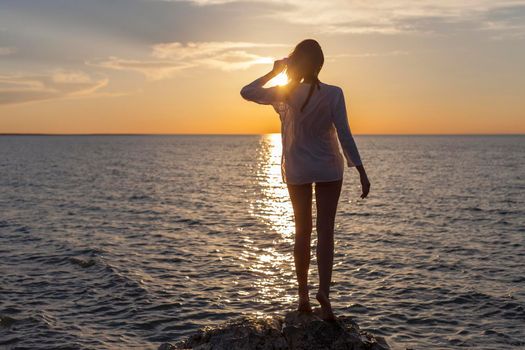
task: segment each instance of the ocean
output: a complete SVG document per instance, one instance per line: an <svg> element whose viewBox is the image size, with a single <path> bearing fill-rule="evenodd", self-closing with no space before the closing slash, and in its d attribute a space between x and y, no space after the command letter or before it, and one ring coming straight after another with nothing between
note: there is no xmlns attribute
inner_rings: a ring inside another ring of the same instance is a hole
<svg viewBox="0 0 525 350"><path fill-rule="evenodd" d="M244 314L281 314L296 307L296 284L293 260L293 212L280 171L280 134L261 135L71 136L0 136L0 349L156 349L161 343L178 340L196 330ZM432 349L512 349L525 348L525 136L362 136L355 137L372 185L369 198L361 200L357 171L347 167L336 219L333 281L330 295L335 314L352 316L363 329L385 337L393 348ZM312 232L311 303L316 306L317 271L315 254L316 234Z"/></svg>

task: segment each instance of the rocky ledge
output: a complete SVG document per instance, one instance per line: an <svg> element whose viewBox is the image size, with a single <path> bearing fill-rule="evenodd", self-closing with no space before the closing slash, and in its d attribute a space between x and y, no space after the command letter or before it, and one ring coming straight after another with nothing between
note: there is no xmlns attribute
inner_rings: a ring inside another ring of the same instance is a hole
<svg viewBox="0 0 525 350"><path fill-rule="evenodd" d="M357 323L348 316L338 316L336 322L326 322L314 313L301 313L297 311L291 311L282 316L243 316L212 327L206 327L185 339L173 344L167 343L162 344L157 350L193 349L202 350L248 350L252 349L263 350L275 350L296 349L307 350L330 349L337 350L341 349L350 350L386 350L390 348L383 337L374 336L367 332L360 329Z"/></svg>

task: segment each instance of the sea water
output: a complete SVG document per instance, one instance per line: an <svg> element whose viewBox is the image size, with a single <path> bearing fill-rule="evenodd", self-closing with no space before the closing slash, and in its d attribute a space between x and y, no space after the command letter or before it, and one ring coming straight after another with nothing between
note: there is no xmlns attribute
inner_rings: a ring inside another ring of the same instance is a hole
<svg viewBox="0 0 525 350"><path fill-rule="evenodd" d="M161 136L0 136L0 349L28 348L41 349L156 349L161 343L179 339L200 328L247 313L281 314L296 307L296 284L293 260L293 211L280 171L281 140L279 134L231 136L181 135ZM353 316L362 328L385 337L394 347L423 349L454 348L507 349L525 347L525 136L355 136L372 185L369 198L361 201L358 175L354 168L346 168L336 221L334 269L330 295L335 313ZM309 278L313 305L318 281L315 252L316 232L312 236L312 261ZM315 221L315 192L313 203Z"/></svg>

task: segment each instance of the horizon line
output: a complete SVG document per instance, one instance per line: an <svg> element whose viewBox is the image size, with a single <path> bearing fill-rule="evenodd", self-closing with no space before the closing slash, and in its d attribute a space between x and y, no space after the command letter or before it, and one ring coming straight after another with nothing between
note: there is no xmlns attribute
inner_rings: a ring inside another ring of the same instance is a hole
<svg viewBox="0 0 525 350"><path fill-rule="evenodd" d="M253 136L258 135L281 134L278 132L273 133L0 133L0 136ZM353 133L354 136L524 136L525 133L367 133L357 134Z"/></svg>

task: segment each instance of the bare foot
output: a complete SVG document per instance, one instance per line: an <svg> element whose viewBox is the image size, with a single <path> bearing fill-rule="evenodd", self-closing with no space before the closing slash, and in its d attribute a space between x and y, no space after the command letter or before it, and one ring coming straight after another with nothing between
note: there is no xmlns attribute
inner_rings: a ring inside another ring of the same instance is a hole
<svg viewBox="0 0 525 350"><path fill-rule="evenodd" d="M309 301L308 299L302 300L300 298L299 303L299 305L297 309L297 311L302 312L312 312L311 306Z"/></svg>
<svg viewBox="0 0 525 350"><path fill-rule="evenodd" d="M319 314L322 319L326 321L333 321L337 320L332 310L331 304L328 298L324 292L318 291L316 295L316 299L320 302L321 308Z"/></svg>

